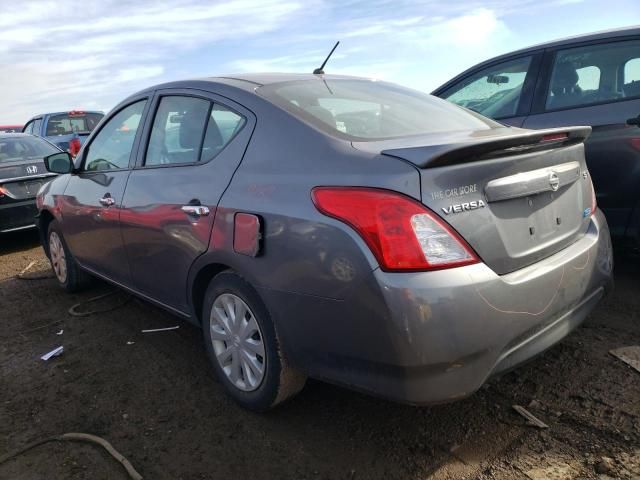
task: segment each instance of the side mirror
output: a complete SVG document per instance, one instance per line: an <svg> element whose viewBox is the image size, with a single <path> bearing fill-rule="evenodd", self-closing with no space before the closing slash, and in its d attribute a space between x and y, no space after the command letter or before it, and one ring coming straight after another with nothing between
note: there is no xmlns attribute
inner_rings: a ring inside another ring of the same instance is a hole
<svg viewBox="0 0 640 480"><path fill-rule="evenodd" d="M73 172L74 164L71 155L67 152L60 152L45 157L44 160L45 168L50 172L60 174L65 174Z"/></svg>

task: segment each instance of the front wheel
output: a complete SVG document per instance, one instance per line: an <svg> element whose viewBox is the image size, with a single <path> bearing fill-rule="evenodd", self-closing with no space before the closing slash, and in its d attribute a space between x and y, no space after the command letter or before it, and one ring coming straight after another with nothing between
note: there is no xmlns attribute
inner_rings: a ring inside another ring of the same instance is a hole
<svg viewBox="0 0 640 480"><path fill-rule="evenodd" d="M68 292L72 293L79 290L86 282L87 278L87 274L79 268L72 255L66 246L59 224L57 220L53 220L48 226L47 240L49 259L59 285Z"/></svg>
<svg viewBox="0 0 640 480"><path fill-rule="evenodd" d="M216 374L229 394L243 407L256 411L266 411L299 392L304 385L306 379L304 375L290 367L285 360L272 320L266 307L253 287L237 274L230 272L223 272L215 277L209 286L205 297L203 313L203 331L206 348Z"/></svg>

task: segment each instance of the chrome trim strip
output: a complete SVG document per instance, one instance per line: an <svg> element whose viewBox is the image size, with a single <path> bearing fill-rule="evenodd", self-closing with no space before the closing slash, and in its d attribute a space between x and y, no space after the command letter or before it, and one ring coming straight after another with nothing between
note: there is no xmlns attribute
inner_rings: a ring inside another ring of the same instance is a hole
<svg viewBox="0 0 640 480"><path fill-rule="evenodd" d="M533 195L549 191L554 191L572 184L579 179L581 168L579 162L570 162L562 164L521 173L493 180L487 183L485 190L486 197L488 202L494 202Z"/></svg>

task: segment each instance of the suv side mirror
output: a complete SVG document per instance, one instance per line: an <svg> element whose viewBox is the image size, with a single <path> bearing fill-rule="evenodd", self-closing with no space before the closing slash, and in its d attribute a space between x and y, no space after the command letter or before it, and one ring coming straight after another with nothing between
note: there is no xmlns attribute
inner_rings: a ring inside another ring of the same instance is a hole
<svg viewBox="0 0 640 480"><path fill-rule="evenodd" d="M60 152L45 157L44 160L45 168L50 172L60 174L65 174L73 172L74 164L71 155L67 152Z"/></svg>

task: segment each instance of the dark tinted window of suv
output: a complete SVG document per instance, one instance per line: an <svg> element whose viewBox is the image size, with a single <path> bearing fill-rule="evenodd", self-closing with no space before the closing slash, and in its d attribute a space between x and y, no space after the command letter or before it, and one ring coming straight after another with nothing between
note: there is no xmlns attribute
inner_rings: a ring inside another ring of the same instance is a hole
<svg viewBox="0 0 640 480"><path fill-rule="evenodd" d="M640 96L640 67L637 63L640 59L640 41L623 41L559 50L555 57L546 103L547 110L551 110L576 107L622 100Z"/></svg>
<svg viewBox="0 0 640 480"><path fill-rule="evenodd" d="M80 113L68 112L70 113L54 115L49 118L46 128L46 136L66 135L74 133L89 133L96 127L104 115L99 113Z"/></svg>

